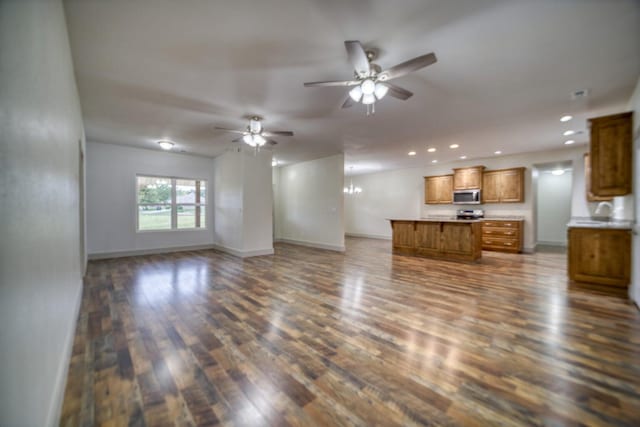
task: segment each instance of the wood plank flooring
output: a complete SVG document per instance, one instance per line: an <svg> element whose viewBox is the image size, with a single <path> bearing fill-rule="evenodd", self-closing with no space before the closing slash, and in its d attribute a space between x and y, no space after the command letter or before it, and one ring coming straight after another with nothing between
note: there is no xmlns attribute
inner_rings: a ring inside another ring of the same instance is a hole
<svg viewBox="0 0 640 427"><path fill-rule="evenodd" d="M478 265L391 255L390 241L349 238L345 254L284 244L276 244L275 255L242 260L216 251L199 251L95 261L89 264L60 426L191 426L195 425L274 426L354 425L359 426L463 425L640 426L640 314L621 291L569 284L566 274L566 254L521 255L486 252Z"/></svg>

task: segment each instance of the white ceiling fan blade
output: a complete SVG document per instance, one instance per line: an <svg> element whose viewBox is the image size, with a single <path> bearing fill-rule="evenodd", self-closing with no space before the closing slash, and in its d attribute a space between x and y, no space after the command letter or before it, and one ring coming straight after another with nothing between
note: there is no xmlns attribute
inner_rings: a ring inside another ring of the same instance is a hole
<svg viewBox="0 0 640 427"><path fill-rule="evenodd" d="M215 126L214 128L218 130L226 131L227 132L243 134L246 133L246 130L241 130L231 129Z"/></svg>
<svg viewBox="0 0 640 427"><path fill-rule="evenodd" d="M344 102L341 107L342 108L348 108L353 106L353 105L357 102L353 100L351 96L347 95L347 96Z"/></svg>
<svg viewBox="0 0 640 427"><path fill-rule="evenodd" d="M308 82L304 83L304 87L319 87L342 86L353 86L361 83L357 80L345 80L343 81L326 81L312 82Z"/></svg>
<svg viewBox="0 0 640 427"><path fill-rule="evenodd" d="M292 136L295 134L291 131L264 131L263 130L262 135L266 137L277 136L275 135L282 136Z"/></svg>
<svg viewBox="0 0 640 427"><path fill-rule="evenodd" d="M413 93L401 87L392 84L387 82L379 84L383 84L389 88L388 95L403 100L405 100L413 96Z"/></svg>
<svg viewBox="0 0 640 427"><path fill-rule="evenodd" d="M437 59L434 53L430 53L412 59L392 67L378 74L378 80L382 81L386 81L400 77L422 68L423 68L437 62Z"/></svg>
<svg viewBox="0 0 640 427"><path fill-rule="evenodd" d="M366 53L364 49L359 41L345 41L345 47L347 51L349 60L356 72L359 76L366 75L370 74L370 64Z"/></svg>

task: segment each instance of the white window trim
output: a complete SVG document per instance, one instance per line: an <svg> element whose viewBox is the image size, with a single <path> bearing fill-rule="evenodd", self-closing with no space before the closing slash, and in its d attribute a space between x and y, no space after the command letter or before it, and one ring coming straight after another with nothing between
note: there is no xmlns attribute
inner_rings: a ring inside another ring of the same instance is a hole
<svg viewBox="0 0 640 427"><path fill-rule="evenodd" d="M150 174L136 174L134 186L136 195L135 218L135 233L147 233L177 232L188 231L207 231L209 227L209 220L205 217L205 227L177 228L178 211L177 206L197 206L204 207L206 212L208 212L208 203L177 203L176 180L189 180L205 182L206 186L205 200L209 201L209 188L207 179L187 177L166 176ZM138 179L139 177L166 179L170 180L171 190L171 203L139 203ZM171 229L166 229L140 230L139 217L139 206L169 206L171 210Z"/></svg>

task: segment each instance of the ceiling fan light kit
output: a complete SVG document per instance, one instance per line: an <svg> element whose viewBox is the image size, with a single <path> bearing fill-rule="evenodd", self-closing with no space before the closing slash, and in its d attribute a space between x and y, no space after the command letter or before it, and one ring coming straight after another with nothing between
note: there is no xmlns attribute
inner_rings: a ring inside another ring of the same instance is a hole
<svg viewBox="0 0 640 427"><path fill-rule="evenodd" d="M257 151L266 144L275 145L278 143L270 138L275 135L282 136L292 136L295 134L291 131L264 131L262 124L262 118L258 116L252 116L245 130L232 129L215 126L215 129L243 135L231 142L237 142L242 141L253 148Z"/></svg>
<svg viewBox="0 0 640 427"><path fill-rule="evenodd" d="M414 93L389 83L388 81L405 75L435 63L437 59L434 53L419 56L382 71L380 66L372 62L377 57L377 51L372 49L365 51L363 47L359 41L345 41L345 46L350 62L354 68L354 80L309 82L303 84L307 87L348 86L354 86L349 90L347 100L343 103L342 108L349 108L355 103L361 103L367 107L367 115L375 114L375 103L383 98L387 93L396 98L403 100L410 98Z"/></svg>

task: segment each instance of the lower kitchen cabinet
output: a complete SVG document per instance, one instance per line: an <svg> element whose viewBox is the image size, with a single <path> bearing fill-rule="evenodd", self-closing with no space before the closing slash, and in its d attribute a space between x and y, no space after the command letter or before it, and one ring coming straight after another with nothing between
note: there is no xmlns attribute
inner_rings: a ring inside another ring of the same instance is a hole
<svg viewBox="0 0 640 427"><path fill-rule="evenodd" d="M517 253L522 252L523 244L523 220L484 220L482 224L482 249L487 250L507 252L513 252Z"/></svg>
<svg viewBox="0 0 640 427"><path fill-rule="evenodd" d="M623 229L579 228L569 228L568 235L568 262L569 278L573 281L624 287L630 283L631 239L631 230Z"/></svg>
<svg viewBox="0 0 640 427"><path fill-rule="evenodd" d="M467 220L432 220L426 219L412 220L391 219L393 254L467 261L475 261L481 258L482 253L481 244L481 221Z"/></svg>

